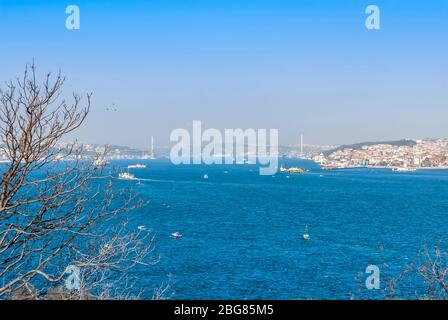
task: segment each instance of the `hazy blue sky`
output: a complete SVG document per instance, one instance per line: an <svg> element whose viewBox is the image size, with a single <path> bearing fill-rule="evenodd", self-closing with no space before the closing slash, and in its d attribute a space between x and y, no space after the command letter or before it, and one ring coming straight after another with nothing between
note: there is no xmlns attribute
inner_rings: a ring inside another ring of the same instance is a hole
<svg viewBox="0 0 448 320"><path fill-rule="evenodd" d="M67 76L67 91L94 92L93 109L88 121L77 135L84 142L112 143L144 147L152 134L159 144L168 144L171 129L186 127L193 120L202 120L205 126L221 128L280 128L280 143L296 143L301 131L308 143L337 143L409 137L448 137L448 0L393 1L323 0L230 0L66 1L0 1L0 81L5 81L21 73L25 64L34 58L41 72L62 70ZM365 28L365 7L376 3L381 9L381 31L370 31ZM81 30L69 31L65 28L65 9L68 4L77 4L81 12ZM118 107L118 112L105 111L113 102Z"/></svg>

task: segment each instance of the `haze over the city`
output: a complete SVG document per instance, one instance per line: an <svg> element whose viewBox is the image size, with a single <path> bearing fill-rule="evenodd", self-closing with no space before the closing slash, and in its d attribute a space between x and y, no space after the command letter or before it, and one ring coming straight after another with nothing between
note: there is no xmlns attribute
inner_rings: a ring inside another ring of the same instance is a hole
<svg viewBox="0 0 448 320"><path fill-rule="evenodd" d="M372 2L355 0L339 2L319 0L309 1L265 0L250 1L218 0L129 1L124 3L97 1L76 1L81 13L81 29L68 31L65 27L67 2L59 1L0 1L0 66L2 82L20 75L27 62L35 61L41 75L48 71L57 72L60 68L67 77L65 93L94 91L92 111L85 125L75 135L79 140L92 143L108 143L147 148L150 135L156 136L156 144L168 145L171 129L189 128L192 120L201 120L206 127L225 128L279 128L281 144L298 143L300 133L304 134L306 143L335 144L408 138L448 137L448 79L448 42L448 3L444 0L422 1L373 1L381 10L381 30L367 30L365 26L365 8Z"/></svg>

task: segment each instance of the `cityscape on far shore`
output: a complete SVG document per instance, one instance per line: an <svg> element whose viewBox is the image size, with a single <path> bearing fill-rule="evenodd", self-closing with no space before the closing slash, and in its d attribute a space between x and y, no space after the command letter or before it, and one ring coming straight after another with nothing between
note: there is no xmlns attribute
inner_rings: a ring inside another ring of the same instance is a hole
<svg viewBox="0 0 448 320"><path fill-rule="evenodd" d="M320 164L323 169L337 169L362 167L377 168L391 168L397 171L413 171L419 168L424 169L437 168L441 169L448 168L448 139L444 138L442 139L405 140L386 142L362 143L349 146L342 146L332 150L312 155L309 158Z"/></svg>
<svg viewBox="0 0 448 320"><path fill-rule="evenodd" d="M448 138L440 138L438 139L406 139L393 141L364 142L355 144L338 146L332 145L313 145L300 143L296 145L279 146L279 156L284 157L311 160L320 165L321 168L326 170L356 168L389 168L399 171L414 171L418 169L448 169ZM153 137L147 150L121 146L109 145L106 160L139 160L161 158L169 158L170 146L154 147ZM92 159L104 152L106 146L98 144L82 144L83 157ZM0 162L8 162L8 157L4 148L0 144ZM62 158L67 148L67 143L59 143L56 147ZM72 155L63 159L71 159L76 156ZM246 152L245 157L250 156Z"/></svg>

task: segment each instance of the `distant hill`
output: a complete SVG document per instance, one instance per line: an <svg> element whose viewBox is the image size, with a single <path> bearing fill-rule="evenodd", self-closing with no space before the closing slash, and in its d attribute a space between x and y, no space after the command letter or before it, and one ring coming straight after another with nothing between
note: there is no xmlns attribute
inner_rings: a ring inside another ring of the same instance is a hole
<svg viewBox="0 0 448 320"><path fill-rule="evenodd" d="M401 139L403 140L389 141L364 142L348 145L342 145L334 149L329 150L324 152L324 155L327 156L337 151L342 150L347 148L355 150L360 150L363 146L383 145L403 146L407 146L412 147L416 145L416 141L408 139Z"/></svg>

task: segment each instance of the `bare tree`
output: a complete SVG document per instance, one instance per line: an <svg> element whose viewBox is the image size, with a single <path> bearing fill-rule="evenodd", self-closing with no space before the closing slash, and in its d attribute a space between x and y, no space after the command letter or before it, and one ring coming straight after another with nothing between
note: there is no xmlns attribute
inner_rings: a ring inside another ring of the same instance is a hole
<svg viewBox="0 0 448 320"><path fill-rule="evenodd" d="M425 299L440 300L448 300L448 253L441 249L442 245L440 240L439 243L435 245L431 251L426 244L419 255L420 262L415 269L415 271L421 278L426 287L425 294L419 298Z"/></svg>
<svg viewBox="0 0 448 320"><path fill-rule="evenodd" d="M382 257L380 264L382 273L381 279L382 285L377 296L385 300L415 299L422 300L448 300L448 264L447 237L446 233L438 237L440 238L432 245L425 244L418 252L413 260L407 263L401 271L390 275L386 275L389 266ZM367 299L373 296L365 291L363 281L364 273L359 273L356 278L358 285L358 295L351 294L351 299Z"/></svg>
<svg viewBox="0 0 448 320"><path fill-rule="evenodd" d="M143 205L130 190L116 188L113 176L101 166L95 165L95 159L83 158L83 147L73 143L61 146L61 139L78 128L84 121L90 110L91 94L82 99L79 95L73 94L69 102L62 98L62 89L65 79L60 73L54 77L48 73L41 83L37 81L35 65L26 66L24 76L8 83L5 88L0 90L0 140L7 162L0 165L0 297L38 298L55 292L53 288L61 285L72 267L81 269L80 288L72 293L60 288L64 293L55 297L76 299L97 298L131 297L132 292L110 294L117 291L117 284L124 288L129 280L127 271L135 267L145 267L153 262L148 255L152 249L152 234L143 230L132 230L122 223L124 213ZM103 153L97 155L97 160L106 157Z"/></svg>

